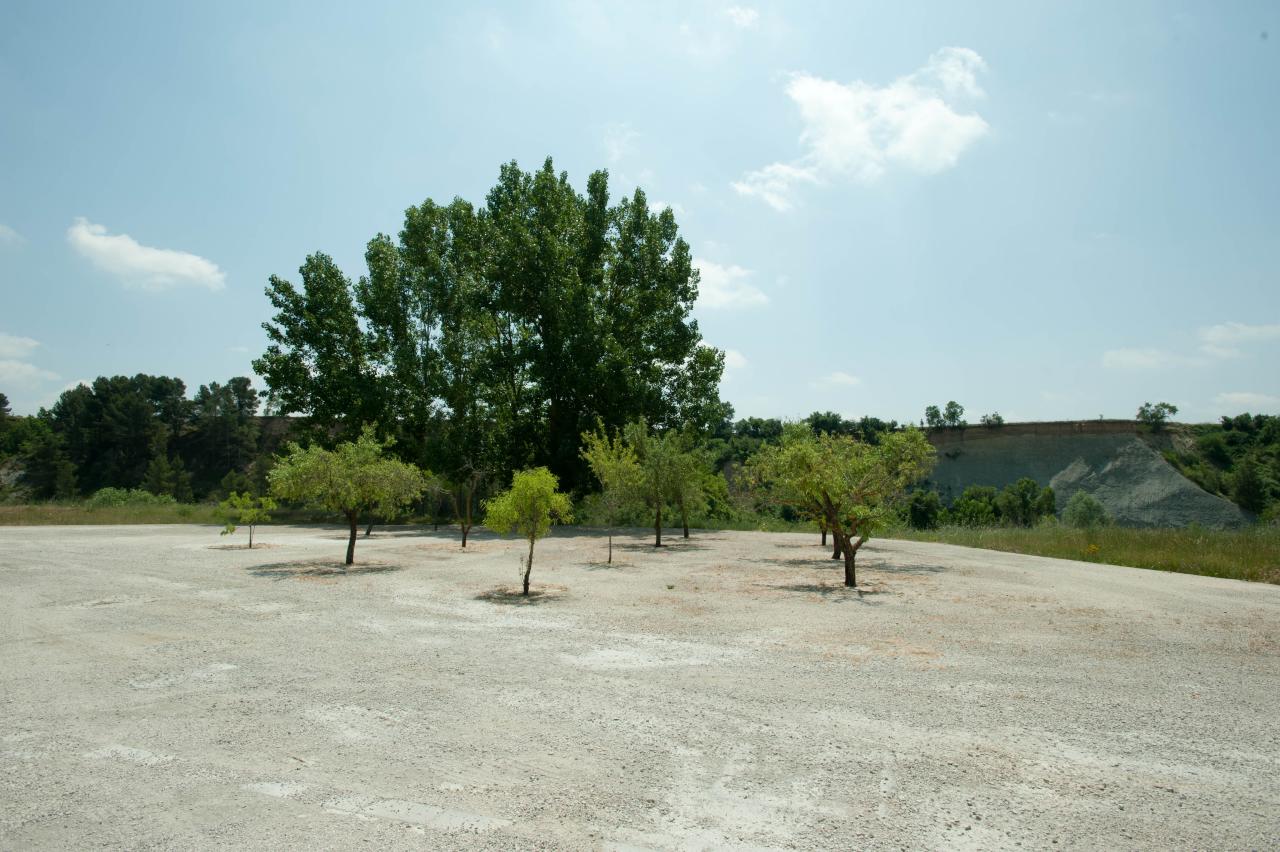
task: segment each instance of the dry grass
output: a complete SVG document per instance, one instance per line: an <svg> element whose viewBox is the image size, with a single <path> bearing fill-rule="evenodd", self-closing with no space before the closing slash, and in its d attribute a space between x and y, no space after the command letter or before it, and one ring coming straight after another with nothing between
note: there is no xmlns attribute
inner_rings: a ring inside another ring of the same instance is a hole
<svg viewBox="0 0 1280 852"><path fill-rule="evenodd" d="M221 523L214 505L179 504L147 506L124 506L91 508L79 503L43 503L39 504L0 505L0 526L31 525L119 525L124 524Z"/></svg>
<svg viewBox="0 0 1280 852"><path fill-rule="evenodd" d="M1034 528L975 528L951 527L929 531L900 530L891 536L911 540L937 542L1002 551L1268 583L1280 584L1280 528L1260 526L1238 530L1212 530L1194 527L1178 529L1136 529L1117 527L1082 529L1049 526Z"/></svg>

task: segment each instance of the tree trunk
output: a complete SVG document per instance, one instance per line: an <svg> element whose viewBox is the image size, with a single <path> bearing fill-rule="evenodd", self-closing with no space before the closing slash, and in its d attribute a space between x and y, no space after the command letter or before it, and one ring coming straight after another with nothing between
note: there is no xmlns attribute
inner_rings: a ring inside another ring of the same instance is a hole
<svg viewBox="0 0 1280 852"><path fill-rule="evenodd" d="M681 517L683 532L683 539L689 539L689 530L687 518L687 512L684 499L682 497L679 502L679 509Z"/></svg>
<svg viewBox="0 0 1280 852"><path fill-rule="evenodd" d="M662 530L662 505L659 503L656 510L655 527L655 547L659 547L662 546L661 538Z"/></svg>
<svg viewBox="0 0 1280 852"><path fill-rule="evenodd" d="M248 548L251 549L253 548L253 537L254 525L249 525L249 537Z"/></svg>
<svg viewBox="0 0 1280 852"><path fill-rule="evenodd" d="M377 521L371 520L368 525L364 534L365 538L370 537L376 523Z"/></svg>
<svg viewBox="0 0 1280 852"><path fill-rule="evenodd" d="M856 556L857 551L867 539L864 537L860 537L852 541L846 541L844 549L844 584L848 587L857 587L855 564Z"/></svg>
<svg viewBox="0 0 1280 852"><path fill-rule="evenodd" d="M462 542L461 546L465 549L472 524L472 505L473 487L467 486L463 490L464 502L463 512L459 520L462 533Z"/></svg>
<svg viewBox="0 0 1280 852"><path fill-rule="evenodd" d="M523 580L523 590L522 595L529 596L530 577L534 552L534 539L529 539L529 550L528 557L526 562Z"/></svg>
<svg viewBox="0 0 1280 852"><path fill-rule="evenodd" d="M349 524L349 540L346 554L345 565L351 565L354 561L354 553L357 535L358 535L358 519L355 512L347 512Z"/></svg>
<svg viewBox="0 0 1280 852"><path fill-rule="evenodd" d="M836 560L840 559L842 555L842 549L840 535L833 530L832 533L832 539L834 543L834 547L831 559Z"/></svg>
<svg viewBox="0 0 1280 852"><path fill-rule="evenodd" d="M827 538L828 532L825 528L821 528L821 546L824 547L827 545Z"/></svg>
<svg viewBox="0 0 1280 852"><path fill-rule="evenodd" d="M612 561L612 528L610 528L608 532L608 555L607 564L611 565Z"/></svg>

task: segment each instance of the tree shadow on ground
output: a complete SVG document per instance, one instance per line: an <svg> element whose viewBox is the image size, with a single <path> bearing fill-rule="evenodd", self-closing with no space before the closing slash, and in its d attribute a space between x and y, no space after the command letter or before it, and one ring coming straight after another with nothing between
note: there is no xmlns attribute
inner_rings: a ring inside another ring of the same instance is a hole
<svg viewBox="0 0 1280 852"><path fill-rule="evenodd" d="M617 571L629 568L634 567L633 563L614 562L610 563L603 561L590 561L582 564L584 569L590 571Z"/></svg>
<svg viewBox="0 0 1280 852"><path fill-rule="evenodd" d="M475 600L503 605L518 606L531 606L558 601L567 597L567 590L560 588L532 588L527 596L522 594L520 589L506 586L500 586L476 595Z"/></svg>
<svg viewBox="0 0 1280 852"><path fill-rule="evenodd" d="M655 547L652 541L647 542L615 542L614 549L632 552L675 552L687 550L705 550L710 549L711 545L691 538L687 540L677 537L669 540L665 539L661 546Z"/></svg>
<svg viewBox="0 0 1280 852"><path fill-rule="evenodd" d="M768 585L763 587L773 590L818 595L827 600L839 603L851 602L866 605L877 605L881 602L874 600L873 596L883 594L883 590L872 587L849 587L842 585L838 585L819 583L797 583L780 585Z"/></svg>
<svg viewBox="0 0 1280 852"><path fill-rule="evenodd" d="M261 565L247 569L251 575L275 580L331 578L335 579L393 572L403 570L401 566L382 563L356 563L347 567L340 561L293 561Z"/></svg>
<svg viewBox="0 0 1280 852"><path fill-rule="evenodd" d="M209 545L207 549L228 551L231 550L251 550L247 544L221 544L219 545ZM252 550L256 551L261 550L279 548L281 544L257 542L253 545Z"/></svg>

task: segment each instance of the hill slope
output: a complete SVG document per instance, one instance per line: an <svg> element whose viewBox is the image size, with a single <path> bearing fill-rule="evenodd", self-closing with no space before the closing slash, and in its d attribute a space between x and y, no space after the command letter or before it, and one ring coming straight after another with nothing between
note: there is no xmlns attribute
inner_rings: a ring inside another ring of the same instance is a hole
<svg viewBox="0 0 1280 852"><path fill-rule="evenodd" d="M1054 488L1060 510L1077 490L1083 490L1097 498L1116 522L1132 526L1181 526L1193 523L1217 527L1246 524L1249 516L1233 503L1203 490L1173 467L1152 444L1173 440L1169 434L1153 436L1141 432L1132 421L1082 421L1008 424L997 428L975 427L934 431L929 437L938 451L938 463L929 483L947 500L955 499L969 485L1005 486L1024 476Z"/></svg>

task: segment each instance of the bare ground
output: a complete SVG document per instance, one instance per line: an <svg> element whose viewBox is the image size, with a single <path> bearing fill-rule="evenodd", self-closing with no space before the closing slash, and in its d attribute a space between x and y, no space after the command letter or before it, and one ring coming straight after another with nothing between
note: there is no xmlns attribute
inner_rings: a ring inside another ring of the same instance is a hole
<svg viewBox="0 0 1280 852"><path fill-rule="evenodd" d="M639 534L615 540L615 565L604 565L604 536L558 532L538 545L532 598L518 596L520 543L481 536L463 554L453 533L397 529L360 539L355 570L341 573L344 534L336 529L260 527L261 549L226 549L215 527L0 528L0 848L565 848L1270 848L1280 842L1280 587L917 543L873 542L860 559L865 592L848 591L812 535L702 533L656 552Z"/></svg>

